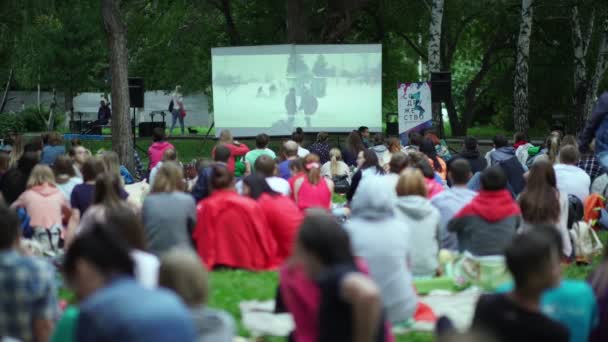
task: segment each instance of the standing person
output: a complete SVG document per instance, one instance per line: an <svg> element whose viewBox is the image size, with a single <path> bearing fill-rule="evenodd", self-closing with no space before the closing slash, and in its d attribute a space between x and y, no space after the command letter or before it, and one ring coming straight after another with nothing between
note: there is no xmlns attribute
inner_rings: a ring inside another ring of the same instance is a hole
<svg viewBox="0 0 608 342"><path fill-rule="evenodd" d="M159 282L162 287L169 289L176 293L188 307L195 325L198 338L197 341L232 342L236 332L236 325L233 318L226 312L209 308L207 304L210 291L209 287L208 274L197 255L192 251L180 249L173 249L162 256L159 278Z"/></svg>
<svg viewBox="0 0 608 342"><path fill-rule="evenodd" d="M315 279L320 289L320 306L318 312L319 332L316 341L321 342L333 342L370 341L379 342L384 341L384 333L381 298L379 290L373 281L357 270L348 235L330 214L315 211L306 217L300 229L295 250L295 260L302 265L305 272L311 279Z"/></svg>
<svg viewBox="0 0 608 342"><path fill-rule="evenodd" d="M384 170L380 165L376 153L369 149L360 152L358 158L357 162L359 166L357 171L354 174L352 178L351 186L346 196L348 201L351 201L357 190L358 185L360 181L364 178L368 176L375 175L381 175L386 174Z"/></svg>
<svg viewBox="0 0 608 342"><path fill-rule="evenodd" d="M11 149L9 155L10 158L9 163L9 167L14 168L12 167L17 167L18 163L19 159L20 160L24 153L24 146L23 135L19 134L16 134L13 138L11 143Z"/></svg>
<svg viewBox="0 0 608 342"><path fill-rule="evenodd" d="M595 149L595 140L593 140L590 145L590 150L582 155L581 153L581 158L578 163L577 166L587 173L590 176L592 184L596 178L600 176L606 172L602 167L599 162L594 153Z"/></svg>
<svg viewBox="0 0 608 342"><path fill-rule="evenodd" d="M27 182L33 169L39 163L39 154L35 152L26 152L19 161L17 167L11 168L5 173L0 181L0 189L3 197L7 204L13 203L26 189Z"/></svg>
<svg viewBox="0 0 608 342"><path fill-rule="evenodd" d="M426 155L434 171L438 173L443 181L446 181L447 177L447 167L446 163L442 158L438 156L435 148L432 141L425 137L420 145L420 152Z"/></svg>
<svg viewBox="0 0 608 342"><path fill-rule="evenodd" d="M103 126L108 125L108 124L112 117L111 108L109 103L106 99L102 99L100 102L100 106L98 110L98 117L97 121L92 124L92 127Z"/></svg>
<svg viewBox="0 0 608 342"><path fill-rule="evenodd" d="M185 133L184 119L186 114L183 102L183 96L181 93L181 86L177 85L174 91L171 96L171 101L173 105L171 113L172 115L172 124L168 134L173 135L173 131L178 121L179 121L181 129L181 134L184 135Z"/></svg>
<svg viewBox="0 0 608 342"><path fill-rule="evenodd" d="M383 306L392 325L406 323L413 315L416 309L418 300L414 290L412 274L408 262L415 249L420 249L424 246L415 244L411 236L416 227L404 224L393 208L397 200L394 192L388 191L378 191L378 189L385 188L387 179L383 177L374 176L365 178L361 183L357 195L351 203L352 215L351 219L346 223L345 228L349 235L355 256L363 258L369 267L371 276L378 286L382 296Z"/></svg>
<svg viewBox="0 0 608 342"><path fill-rule="evenodd" d="M472 175L485 170L488 165L487 160L483 157L479 151L478 146L478 142L476 138L467 136L464 140L463 148L461 152L457 154L455 154L448 164L448 171L450 170L452 161L459 159L465 159L469 163Z"/></svg>
<svg viewBox="0 0 608 342"><path fill-rule="evenodd" d="M309 150L302 147L302 146L304 139L304 133L302 128L301 127L297 127L295 132L293 133L292 134L292 140L296 142L298 145L298 150L297 154L299 158L303 158L307 156L310 152Z"/></svg>
<svg viewBox="0 0 608 342"><path fill-rule="evenodd" d="M269 156L272 160L276 158L275 152L268 148L269 140L269 136L263 133L256 136L256 148L248 152L245 156L245 160L248 166L248 169L253 172L255 163L258 158L263 155Z"/></svg>
<svg viewBox="0 0 608 342"><path fill-rule="evenodd" d="M342 155L339 148L332 148L330 151L330 161L322 165L321 170L321 176L326 177L330 179L341 178L346 179L350 184L350 169L348 165L342 160Z"/></svg>
<svg viewBox="0 0 608 342"><path fill-rule="evenodd" d="M212 168L214 164L222 165L228 168L228 162L231 156L231 151L225 144L220 144L215 147L214 154L214 163L208 166L201 169L198 174L197 181L192 190L192 195L197 203L206 198L210 195L211 191L209 182Z"/></svg>
<svg viewBox="0 0 608 342"><path fill-rule="evenodd" d="M513 146L509 146L507 138L501 135L497 135L493 138L494 150L490 154L490 165L495 165L499 163L515 157L515 149Z"/></svg>
<svg viewBox="0 0 608 342"><path fill-rule="evenodd" d="M218 267L238 268L250 270L265 270L275 267L276 249L276 243L272 237L265 218L258 204L252 199L238 195L234 189L234 178L225 165L214 164L211 171L210 182L212 191L210 196L197 204L197 222L193 233L193 237L199 256L209 270Z"/></svg>
<svg viewBox="0 0 608 342"><path fill-rule="evenodd" d="M63 137L59 133L55 132L51 132L48 136L48 145L43 148L42 153L41 159L41 163L46 165L53 166L54 163L57 157L66 153L64 144L63 143Z"/></svg>
<svg viewBox="0 0 608 342"><path fill-rule="evenodd" d="M461 158L451 162L448 177L451 182L452 187L440 193L431 199L431 203L439 210L440 216L440 225L439 234L440 248L456 251L458 250L458 239L456 234L452 233L447 230L448 223L463 207L471 202L477 193L467 188L467 184L472 176L470 164L466 159Z"/></svg>
<svg viewBox="0 0 608 342"><path fill-rule="evenodd" d="M582 133L580 135L578 139L580 152L584 154L589 151L589 145L595 137L595 154L601 165L605 170L608 170L608 134L606 134L608 127L608 91L605 91L599 98L595 106L591 118L587 122Z"/></svg>
<svg viewBox="0 0 608 342"><path fill-rule="evenodd" d="M266 155L261 155L256 161L254 167L256 175L258 173L264 177L270 188L279 193L286 196L290 196L291 190L288 181L280 177L276 176L278 169L275 160L270 157Z"/></svg>
<svg viewBox="0 0 608 342"><path fill-rule="evenodd" d="M124 227L115 227L111 230L107 224L96 226L78 236L68 248L63 266L66 281L74 291L77 298L80 302L80 311L76 326L75 340L80 342L99 341L167 342L172 341L194 342L196 338L195 329L188 310L174 294L165 289L150 289L141 285L134 279L135 267L128 244L114 232ZM116 303L120 303L121 310L117 311Z"/></svg>
<svg viewBox="0 0 608 342"><path fill-rule="evenodd" d="M513 277L515 284L513 291L503 294L482 295L477 304L471 328L489 333L501 341L555 341L566 342L569 338L569 332L565 327L542 314L540 305L543 292L558 285L561 277L561 271L559 254L553 242L543 232L532 229L524 233L516 235L508 245L505 254L507 266Z"/></svg>
<svg viewBox="0 0 608 342"><path fill-rule="evenodd" d="M232 133L228 130L222 130L219 138L218 145L213 149L212 153L213 157L215 155L216 147L220 145L224 145L226 147L230 150L230 156L227 165L229 171L234 174L235 170L235 159L241 157L245 155L250 151L247 145L239 143L238 141L233 140Z"/></svg>
<svg viewBox="0 0 608 342"><path fill-rule="evenodd" d="M477 256L500 255L515 235L520 223L520 209L507 189L507 178L500 167L495 166L484 170L481 176L481 191L471 202L463 207L448 224L448 231L457 233L458 240L459 252L468 251Z"/></svg>
<svg viewBox="0 0 608 342"><path fill-rule="evenodd" d="M316 142L309 147L310 153L315 154L319 157L321 165L327 162L330 160L329 154L330 148L328 141L329 135L325 132L318 133Z"/></svg>
<svg viewBox="0 0 608 342"><path fill-rule="evenodd" d="M298 178L294 184L294 198L296 203L301 210L305 210L311 208L322 208L328 210L331 208L331 203L334 185L332 181L321 177L320 168L321 167L319 157L315 154L311 152L304 160L305 176Z"/></svg>
<svg viewBox="0 0 608 342"><path fill-rule="evenodd" d="M401 220L405 226L410 227L410 244L417 247L411 249L410 258L410 262L413 275L419 277L434 277L437 273L439 265L438 259L439 245L439 212L431 203L427 196L427 192L426 187L422 173L418 170L414 169L406 169L401 176L397 185L396 193L399 197L396 203L396 207L402 218Z"/></svg>
<svg viewBox="0 0 608 342"><path fill-rule="evenodd" d="M72 161L69 157L65 156L59 156L56 160L54 165L53 170L55 177L55 182L58 189L62 192L66 199L66 201L70 201L73 190L77 185L82 183L82 178L77 177L73 166Z"/></svg>
<svg viewBox="0 0 608 342"><path fill-rule="evenodd" d="M591 183L590 177L583 170L576 166L579 161L580 156L577 148L571 145L567 145L560 149L559 158L560 164L556 164L554 167L557 181L557 187L559 191L569 195L575 196L583 203L589 194Z"/></svg>
<svg viewBox="0 0 608 342"><path fill-rule="evenodd" d="M365 148L369 148L370 146L370 138L369 140L370 135L369 128L366 126L360 126L357 131Z"/></svg>
<svg viewBox="0 0 608 342"><path fill-rule="evenodd" d="M291 199L273 190L268 184L265 178L258 174L247 176L243 181L243 195L250 197L258 202L261 210L264 214L270 230L277 244L276 264L282 264L292 253L295 239L299 227L303 219L303 214Z"/></svg>
<svg viewBox="0 0 608 342"><path fill-rule="evenodd" d="M559 191L557 187L556 175L552 165L548 162L536 162L531 168L527 180L526 187L519 197L518 201L521 209L524 229L530 229L536 225L550 225L558 230L561 236L561 244L562 246L561 257L568 258L572 255L572 246L568 229L568 198L567 194Z"/></svg>
<svg viewBox="0 0 608 342"><path fill-rule="evenodd" d="M341 150L343 157L344 161L348 166L353 167L357 166L357 157L359 153L366 149L361 137L360 133L357 131L352 131L349 135L347 139L346 146Z"/></svg>
<svg viewBox="0 0 608 342"><path fill-rule="evenodd" d="M174 162L165 162L159 170L151 189L151 192L144 201L142 209L143 224L145 229L145 239L149 250L155 254L160 255L176 246L191 246L190 236L196 223L196 205L192 196L184 193L185 187L182 168Z"/></svg>
<svg viewBox="0 0 608 342"><path fill-rule="evenodd" d="M291 177L290 163L298 158L298 144L292 140L288 140L283 144L284 156L285 160L280 163L278 167L279 171L279 176L288 181Z"/></svg>
<svg viewBox="0 0 608 342"><path fill-rule="evenodd" d="M167 142L164 130L160 127L156 127L153 131L153 142L148 150L149 164L149 170L152 170L156 165L156 164L162 160L163 153L168 149L172 149L175 150L175 147L171 143Z"/></svg>
<svg viewBox="0 0 608 342"><path fill-rule="evenodd" d="M54 324L59 315L59 310L56 285L56 275L49 264L38 258L20 255L18 249L21 233L20 221L16 213L3 205L0 205L0 265L0 274L2 289L0 297L0 332L4 338L11 338L26 342L43 341L49 341Z"/></svg>

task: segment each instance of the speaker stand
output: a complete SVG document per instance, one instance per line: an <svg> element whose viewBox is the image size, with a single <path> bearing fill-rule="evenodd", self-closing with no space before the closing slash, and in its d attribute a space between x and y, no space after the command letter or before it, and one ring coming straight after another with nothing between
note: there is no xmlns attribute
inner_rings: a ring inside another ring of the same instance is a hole
<svg viewBox="0 0 608 342"><path fill-rule="evenodd" d="M210 135L211 130L214 128L214 122L213 120L210 126L207 131L204 139L208 139Z"/></svg>

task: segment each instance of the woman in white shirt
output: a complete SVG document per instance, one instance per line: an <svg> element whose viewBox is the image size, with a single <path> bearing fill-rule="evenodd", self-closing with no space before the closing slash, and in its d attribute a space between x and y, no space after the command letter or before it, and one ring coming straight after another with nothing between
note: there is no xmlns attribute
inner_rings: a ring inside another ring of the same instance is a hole
<svg viewBox="0 0 608 342"><path fill-rule="evenodd" d="M83 183L82 179L76 176L75 170L73 166L72 160L66 156L58 156L53 166L53 171L55 176L55 180L57 188L61 191L68 202L71 200L71 195L73 190L77 185Z"/></svg>
<svg viewBox="0 0 608 342"><path fill-rule="evenodd" d="M340 149L336 148L332 148L330 151L330 161L322 165L321 170L321 176L326 177L330 179L346 176L350 184L351 173L349 167L342 159L342 155Z"/></svg>

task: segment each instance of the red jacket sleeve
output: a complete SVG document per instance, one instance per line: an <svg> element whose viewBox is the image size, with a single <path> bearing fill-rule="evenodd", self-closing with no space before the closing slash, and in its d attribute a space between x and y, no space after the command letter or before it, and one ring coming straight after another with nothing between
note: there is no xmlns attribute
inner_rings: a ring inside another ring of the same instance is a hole
<svg viewBox="0 0 608 342"><path fill-rule="evenodd" d="M244 144L240 144L239 146L232 144L230 144L229 147L231 151L233 157L238 156L242 156L249 152L250 150L248 146Z"/></svg>

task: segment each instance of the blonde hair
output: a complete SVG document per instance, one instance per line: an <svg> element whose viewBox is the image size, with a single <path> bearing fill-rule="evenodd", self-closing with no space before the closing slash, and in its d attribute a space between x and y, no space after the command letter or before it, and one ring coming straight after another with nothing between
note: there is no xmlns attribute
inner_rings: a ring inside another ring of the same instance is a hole
<svg viewBox="0 0 608 342"><path fill-rule="evenodd" d="M401 175L398 182L396 190L399 197L417 195L423 197L427 197L427 190L426 186L422 172L419 169L407 168Z"/></svg>
<svg viewBox="0 0 608 342"><path fill-rule="evenodd" d="M20 160L24 153L24 145L23 136L21 135L16 135L12 144L12 149L9 155L9 168L12 168L17 166L19 160Z"/></svg>
<svg viewBox="0 0 608 342"><path fill-rule="evenodd" d="M174 291L188 306L193 307L203 304L206 304L209 290L208 281L208 273L204 268L198 255L191 251L181 248L174 248L163 255L161 259L161 265L159 271L159 285Z"/></svg>
<svg viewBox="0 0 608 342"><path fill-rule="evenodd" d="M551 164L554 164L556 161L560 146L560 134L555 132L550 134L546 141L546 147L548 151L547 154L549 160Z"/></svg>
<svg viewBox="0 0 608 342"><path fill-rule="evenodd" d="M104 151L101 155L101 160L104 166L104 171L107 173L113 174L119 177L119 179L123 179L120 175L120 165L119 158L117 153L113 151Z"/></svg>
<svg viewBox="0 0 608 342"><path fill-rule="evenodd" d="M178 191L184 191L185 189L183 170L176 162L163 162L162 166L160 167L152 185L151 192L154 193L168 193Z"/></svg>
<svg viewBox="0 0 608 342"><path fill-rule="evenodd" d="M339 171L339 161L343 160L342 159L342 156L341 151L337 148L332 148L329 154L331 159L330 164L330 172L332 177L338 175Z"/></svg>
<svg viewBox="0 0 608 342"><path fill-rule="evenodd" d="M233 137L230 130L224 129L226 130L222 130L220 134L218 143L221 144L231 144L233 141Z"/></svg>
<svg viewBox="0 0 608 342"><path fill-rule="evenodd" d="M54 185L55 179L53 172L50 167L40 164L34 167L27 182L27 189L37 186L45 184L49 184Z"/></svg>

